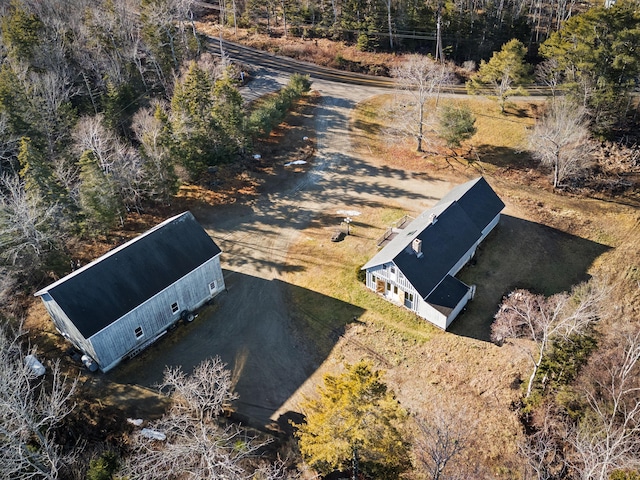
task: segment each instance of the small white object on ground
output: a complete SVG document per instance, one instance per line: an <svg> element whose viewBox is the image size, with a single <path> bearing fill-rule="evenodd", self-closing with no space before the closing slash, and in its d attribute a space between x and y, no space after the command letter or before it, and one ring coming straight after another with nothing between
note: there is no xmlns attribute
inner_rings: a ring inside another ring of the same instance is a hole
<svg viewBox="0 0 640 480"><path fill-rule="evenodd" d="M353 210L339 210L338 209L337 214L351 217L352 216L356 216L361 215L361 212Z"/></svg>
<svg viewBox="0 0 640 480"><path fill-rule="evenodd" d="M299 165L306 164L307 162L303 160L297 160L285 164L284 166Z"/></svg>
<svg viewBox="0 0 640 480"><path fill-rule="evenodd" d="M141 435L145 437L153 440L164 441L166 440L166 435L163 433L159 431L147 428L143 428L140 432Z"/></svg>
<svg viewBox="0 0 640 480"><path fill-rule="evenodd" d="M24 361L25 365L38 377L45 375L46 369L42 363L33 355L30 354L25 356Z"/></svg>
<svg viewBox="0 0 640 480"><path fill-rule="evenodd" d="M137 419L127 418L127 422L135 426L141 426L143 422L143 419Z"/></svg>
<svg viewBox="0 0 640 480"><path fill-rule="evenodd" d="M261 155L259 154L254 154L253 157L256 161L257 160L261 159Z"/></svg>

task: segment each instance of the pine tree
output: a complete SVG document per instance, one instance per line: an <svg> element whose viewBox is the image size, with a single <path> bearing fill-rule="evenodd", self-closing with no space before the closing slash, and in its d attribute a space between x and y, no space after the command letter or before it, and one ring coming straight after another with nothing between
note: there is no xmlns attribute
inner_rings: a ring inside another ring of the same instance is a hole
<svg viewBox="0 0 640 480"><path fill-rule="evenodd" d="M527 50L523 43L516 39L512 39L502 46L501 50L494 53L488 62L482 61L478 71L467 84L468 91L474 94L480 92L484 89L489 89L498 99L502 114L505 112L505 104L508 97L518 94L526 94L522 86L530 82L530 74L531 66L524 62Z"/></svg>
<svg viewBox="0 0 640 480"><path fill-rule="evenodd" d="M210 74L192 62L182 80L176 84L171 102L172 114L171 129L173 133L173 154L183 165L192 179L197 178L205 169L207 165L215 164L215 151L214 147L216 136L214 118L212 114L214 105L213 86L213 80Z"/></svg>
<svg viewBox="0 0 640 480"><path fill-rule="evenodd" d="M21 169L19 173L21 178L25 184L25 191L29 194L35 194L50 206L63 201L65 196L64 188L59 183L55 177L54 172L51 166L46 160L40 150L29 137L22 137L19 146L18 158Z"/></svg>
<svg viewBox="0 0 640 480"><path fill-rule="evenodd" d="M370 362L362 361L353 365L347 365L344 373L338 376L326 374L323 385L318 387L318 397L306 400L302 407L307 422L296 426L301 452L306 461L323 475L336 470L347 470L350 466L357 465L359 470L379 479L397 479L399 474L409 468L407 445L403 439L400 429L406 417L406 413L400 406L394 395L381 380L382 372L372 369Z"/></svg>
<svg viewBox="0 0 640 480"><path fill-rule="evenodd" d="M9 8L9 13L3 17L0 23L0 33L4 44L7 48L10 55L15 59L22 61L29 61L33 55L33 51L40 41L40 31L44 26L41 20L33 14L29 12L17 1L13 0Z"/></svg>
<svg viewBox="0 0 640 480"><path fill-rule="evenodd" d="M221 159L231 154L235 154L246 146L247 140L245 132L246 116L241 95L231 79L227 74L215 82L214 91L213 91L215 102L212 112L213 117L221 131L220 144L220 151L219 155Z"/></svg>
<svg viewBox="0 0 640 480"><path fill-rule="evenodd" d="M108 232L116 223L121 216L122 208L122 203L117 194L117 190L112 179L100 169L97 160L91 151L85 151L79 160L80 172L80 186L79 193L80 205L84 219L85 230L91 234Z"/></svg>
<svg viewBox="0 0 640 480"><path fill-rule="evenodd" d="M590 110L596 132L602 134L607 134L615 124L624 119L622 113L628 105L627 95L636 86L640 72L640 53L638 49L640 42L640 11L632 3L620 2L610 8L600 7L592 8L582 14L574 16L565 22L563 27L540 46L540 54L546 58L554 60L563 73L566 79L564 86L576 97L578 101Z"/></svg>
<svg viewBox="0 0 640 480"><path fill-rule="evenodd" d="M458 106L446 104L441 107L439 115L438 135L445 141L449 147L459 147L463 141L470 139L476 133L477 129L475 126L475 117L468 106Z"/></svg>

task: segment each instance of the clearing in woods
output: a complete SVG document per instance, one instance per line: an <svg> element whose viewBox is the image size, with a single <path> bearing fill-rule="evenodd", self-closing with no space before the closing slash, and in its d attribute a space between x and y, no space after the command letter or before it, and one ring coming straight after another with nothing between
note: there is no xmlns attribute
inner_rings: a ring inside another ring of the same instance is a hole
<svg viewBox="0 0 640 480"><path fill-rule="evenodd" d="M630 243L639 218L634 208L620 203L552 193L545 176L539 174L519 144L537 106L524 102L512 116L500 117L491 103L476 98L469 102L478 113L478 133L474 140L479 159L471 164L444 150L418 155L404 145L383 142L387 96L371 96L375 92L318 82L312 94L273 136L258 147L263 158L235 170L217 172L206 187L185 185L172 212L190 208L223 250L222 262L229 290L191 324L179 328L134 359L120 366L102 380L87 379L117 396L104 395L103 404L114 406L129 393L139 395L139 386L150 387L160 379L165 365L182 365L186 371L208 356L220 355L233 372L240 399L236 407L241 419L257 425L272 423L298 408L303 395L311 395L324 372L339 370L343 363L368 358L386 372L385 380L410 412L426 412L442 403L461 405L477 420L476 433L483 443L473 454L494 473L510 479L520 471L516 443L522 432L511 404L521 396L520 383L528 375L528 361L522 349L526 343L498 347L487 341L491 320L502 295L519 286L549 294L566 289L595 273L617 274L622 265L620 253L639 255ZM447 334L374 295L357 280L356 270L376 252L375 241L391 223L408 214L414 216L432 205L454 185L483 174L507 205L502 221L480 249L474 263L461 271L461 280L478 285L476 297ZM355 210L350 235L339 243L330 239L349 210ZM127 416L151 414L141 401L124 412ZM32 310L31 324L47 322L42 308ZM159 218L144 218L137 226L140 232ZM309 163L283 166L299 159ZM150 405L159 405L151 394ZM169 212L157 213L164 219Z"/></svg>

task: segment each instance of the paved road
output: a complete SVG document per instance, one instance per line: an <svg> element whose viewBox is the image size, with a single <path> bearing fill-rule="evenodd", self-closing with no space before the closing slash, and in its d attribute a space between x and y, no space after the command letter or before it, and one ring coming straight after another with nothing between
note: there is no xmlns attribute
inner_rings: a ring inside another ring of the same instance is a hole
<svg viewBox="0 0 640 480"><path fill-rule="evenodd" d="M210 42L210 51L215 55L220 55L220 41L224 51L232 60L249 65L259 66L263 69L269 69L273 71L287 74L296 73L308 75L315 80L335 82L343 84L377 88L382 89L392 89L396 87L393 78L368 75L352 72L343 71L293 59L280 56L214 37L208 37ZM534 85L526 87L529 96L548 96L551 90L543 86ZM467 91L464 85L452 85L441 88L443 93L466 95ZM494 95L491 91L486 95Z"/></svg>

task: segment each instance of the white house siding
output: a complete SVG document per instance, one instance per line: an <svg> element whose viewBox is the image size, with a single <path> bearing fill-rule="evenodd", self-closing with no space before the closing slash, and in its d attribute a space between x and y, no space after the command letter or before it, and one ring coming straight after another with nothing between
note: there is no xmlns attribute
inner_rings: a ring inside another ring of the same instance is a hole
<svg viewBox="0 0 640 480"><path fill-rule="evenodd" d="M438 327L444 330L448 326L447 321L447 317L443 314L434 308L423 299L419 297L417 304L417 314L421 317L432 323Z"/></svg>
<svg viewBox="0 0 640 480"><path fill-rule="evenodd" d="M449 275L454 276L468 263L475 254L477 248L480 242L480 241L474 243L472 247L465 253L451 269L448 273Z"/></svg>
<svg viewBox="0 0 640 480"><path fill-rule="evenodd" d="M482 230L482 234L480 239L478 243L482 242L491 231L496 227L499 222L500 217L500 213L499 212L490 223Z"/></svg>
<svg viewBox="0 0 640 480"><path fill-rule="evenodd" d="M449 315L446 320L446 324L445 329L449 327L449 326L453 321L459 314L466 305L473 297L474 289L471 289L460 301L456 307Z"/></svg>
<svg viewBox="0 0 640 480"><path fill-rule="evenodd" d="M134 350L148 343L180 319L181 312L187 310L192 312L225 288L218 255L205 263L131 311L90 338L95 354L94 358L103 371L107 371L117 365L122 358ZM143 334L140 338L136 338L135 331L138 327L142 328ZM210 291L209 283L215 280L216 288L212 295ZM178 309L174 314L171 309L171 304L178 302Z"/></svg>
<svg viewBox="0 0 640 480"><path fill-rule="evenodd" d="M411 294L413 298L412 304L410 310L417 311L417 300L419 296L417 292L412 285L393 263L388 263L386 269L380 266L367 270L366 275L366 284L368 288L377 293L377 280L380 280L391 285L391 291L386 289L382 294L386 299L398 304L406 307L405 300L407 294ZM394 286L398 288L398 296L392 294ZM395 273L391 273L392 267L395 268Z"/></svg>

